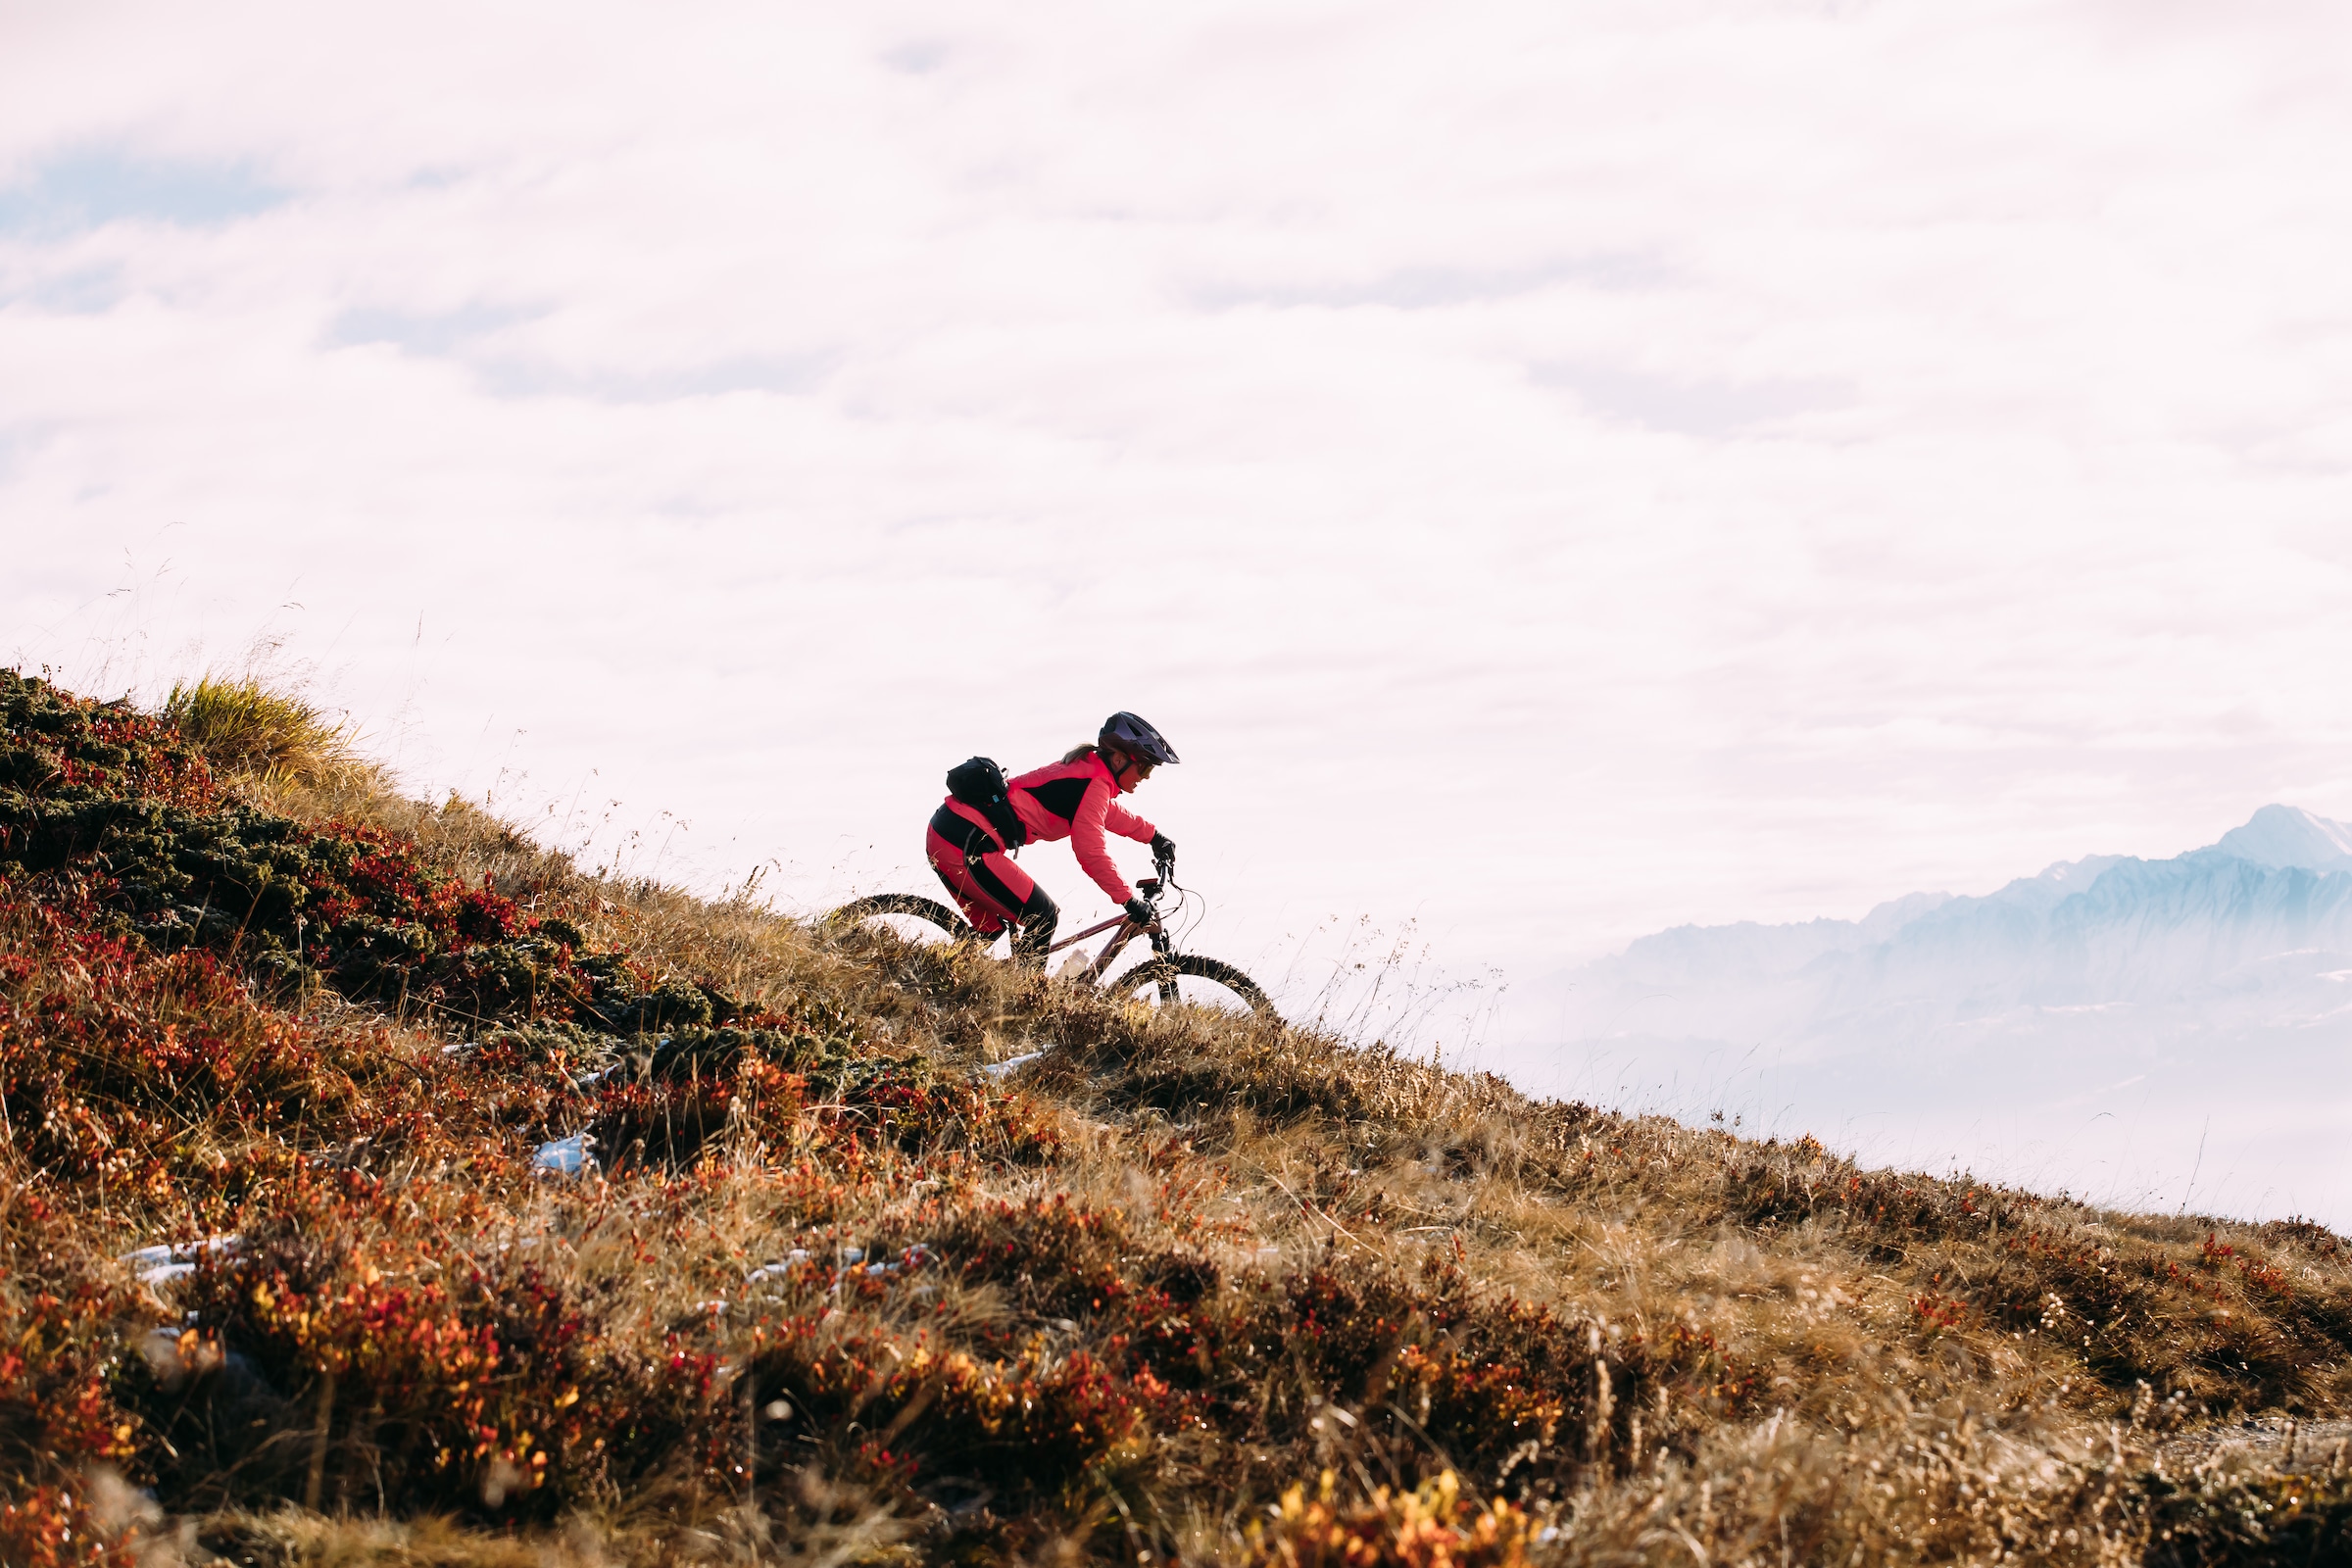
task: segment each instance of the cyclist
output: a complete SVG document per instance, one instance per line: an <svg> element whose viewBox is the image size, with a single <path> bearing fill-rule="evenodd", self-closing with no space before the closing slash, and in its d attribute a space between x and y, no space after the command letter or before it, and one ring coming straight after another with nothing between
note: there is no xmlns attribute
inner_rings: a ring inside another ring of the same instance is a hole
<svg viewBox="0 0 2352 1568"><path fill-rule="evenodd" d="M1154 727L1134 713L1122 710L1106 719L1095 743L1074 748L1061 760L1008 779L1010 803L1031 843L1070 839L1081 866L1138 927L1151 924L1151 907L1133 895L1104 846L1104 832L1151 844L1155 861L1172 863L1175 845L1152 825L1120 805L1116 797L1131 792L1159 765L1177 763L1178 756ZM925 841L928 860L983 940L992 940L1009 924L1018 927L1012 950L1017 960L1042 964L1058 922L1058 906L1012 859L1007 846L980 809L949 797L931 818Z"/></svg>

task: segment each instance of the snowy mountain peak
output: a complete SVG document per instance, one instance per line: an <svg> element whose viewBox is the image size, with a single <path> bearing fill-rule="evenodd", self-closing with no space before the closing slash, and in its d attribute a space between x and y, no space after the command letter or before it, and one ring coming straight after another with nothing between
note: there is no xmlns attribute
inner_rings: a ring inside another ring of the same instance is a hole
<svg viewBox="0 0 2352 1568"><path fill-rule="evenodd" d="M2295 808L2272 804L2257 810L2247 823L2225 834L2211 849L2239 858L2274 867L2297 867L2319 871L2352 869L2352 826Z"/></svg>
<svg viewBox="0 0 2352 1568"><path fill-rule="evenodd" d="M2124 858L2119 856L2093 855L2078 860L2053 862L2032 880L2066 886L2071 890L2087 885Z"/></svg>

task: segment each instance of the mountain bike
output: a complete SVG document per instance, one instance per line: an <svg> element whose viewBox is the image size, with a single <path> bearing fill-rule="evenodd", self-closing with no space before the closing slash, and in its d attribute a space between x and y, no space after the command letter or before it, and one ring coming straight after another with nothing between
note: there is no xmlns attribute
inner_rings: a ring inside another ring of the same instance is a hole
<svg viewBox="0 0 2352 1568"><path fill-rule="evenodd" d="M1264 990L1234 965L1200 955L1180 953L1161 925L1160 900L1175 893L1180 908L1184 890L1174 882L1172 862L1155 861L1156 875L1134 884L1154 917L1140 927L1122 913L1054 944L1049 953L1059 952L1107 931L1112 938L1089 963L1063 976L1128 996L1152 991L1163 1004L1185 1000L1178 983L1186 978L1200 982L1210 1004L1226 1004L1229 996L1262 1018L1278 1017ZM856 900L825 916L824 924L845 928L858 926L878 916L906 916L925 922L956 941L989 942L949 906L926 897L906 894L881 894ZM1140 935L1148 935L1153 956L1106 982L1102 980L1123 951Z"/></svg>

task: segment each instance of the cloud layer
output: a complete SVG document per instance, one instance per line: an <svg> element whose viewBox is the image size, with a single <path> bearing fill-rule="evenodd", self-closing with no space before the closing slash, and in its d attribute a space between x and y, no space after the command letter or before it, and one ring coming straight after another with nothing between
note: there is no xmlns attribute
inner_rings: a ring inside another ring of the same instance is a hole
<svg viewBox="0 0 2352 1568"><path fill-rule="evenodd" d="M945 763L977 750L1028 766L1122 706L1151 714L1189 758L1146 795L1216 904L1201 945L1277 966L1322 918L1420 919L1452 968L1537 970L1677 920L1854 914L1894 888L1988 888L2019 867L2098 850L2170 855L2275 800L2352 812L2342 609L2352 588L2352 208L2348 18L2339 6L1640 4L1573 6L470 8L11 8L0 57L0 597L9 656L128 684L279 634L422 785L495 788L569 822L652 831L640 864L718 877L777 858L793 899L917 881L915 838ZM1091 908L1075 873L1048 861L1047 885Z"/></svg>

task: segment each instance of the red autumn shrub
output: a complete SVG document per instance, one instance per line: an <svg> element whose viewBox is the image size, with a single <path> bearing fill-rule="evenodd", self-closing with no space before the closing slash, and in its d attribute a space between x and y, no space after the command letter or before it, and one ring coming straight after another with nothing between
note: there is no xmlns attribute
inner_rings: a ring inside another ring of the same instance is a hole
<svg viewBox="0 0 2352 1568"><path fill-rule="evenodd" d="M247 1237L236 1250L205 1259L183 1291L194 1333L216 1348L196 1391L155 1386L146 1402L179 1457L164 1478L174 1506L303 1494L316 1468L322 1500L358 1498L402 1512L423 1509L545 1516L641 1460L658 1459L684 1431L684 1416L667 1412L662 1368L616 1348L594 1300L526 1253L477 1244L491 1214L475 1194L388 1189L352 1175L306 1184L276 1204L275 1232ZM241 1420L219 1420L220 1401L234 1403Z"/></svg>
<svg viewBox="0 0 2352 1568"><path fill-rule="evenodd" d="M988 1358L960 1348L941 1350L920 1335L906 1343L886 1334L830 1331L820 1314L769 1324L763 1348L742 1374L751 1381L737 1398L755 1410L780 1399L792 1412L800 1432L829 1438L869 1474L930 1494L986 1493L1013 1499L1054 1498L1153 1428L1170 1428L1182 1420L1180 1402L1148 1372L1121 1372L1084 1350L1059 1355L1036 1338ZM770 1443L765 1464L781 1461L790 1431Z"/></svg>
<svg viewBox="0 0 2352 1568"><path fill-rule="evenodd" d="M28 1479L59 1479L79 1473L91 1462L128 1462L135 1454L136 1424L115 1401L111 1380L122 1353L120 1337L126 1324L136 1324L135 1306L118 1291L88 1282L27 1278L13 1268L0 1282L0 1475Z"/></svg>
<svg viewBox="0 0 2352 1568"><path fill-rule="evenodd" d="M135 1541L108 1537L91 1513L86 1483L78 1486L47 1485L29 1487L14 1497L0 1490L0 1562L11 1568L134 1568L140 1559Z"/></svg>
<svg viewBox="0 0 2352 1568"><path fill-rule="evenodd" d="M101 912L80 884L51 880L35 885L0 876L0 933L12 950L0 956L0 1103L23 1151L51 1180L123 1182L163 1199L174 1179L196 1173L217 1184L226 1172L222 1147L241 1136L310 1121L328 1126L351 1111L357 1095L349 1078L320 1058L318 1039L292 1017L258 1004L241 983L202 951L159 955L135 939L100 929Z"/></svg>
<svg viewBox="0 0 2352 1568"><path fill-rule="evenodd" d="M1349 1506L1335 1500L1335 1475L1324 1472L1317 1495L1310 1499L1301 1484L1287 1490L1271 1520L1252 1524L1250 1531L1250 1560L1258 1568L1501 1568L1525 1564L1535 1522L1502 1498L1488 1502L1462 1495L1457 1476L1449 1470L1408 1492L1378 1488L1366 1503Z"/></svg>

